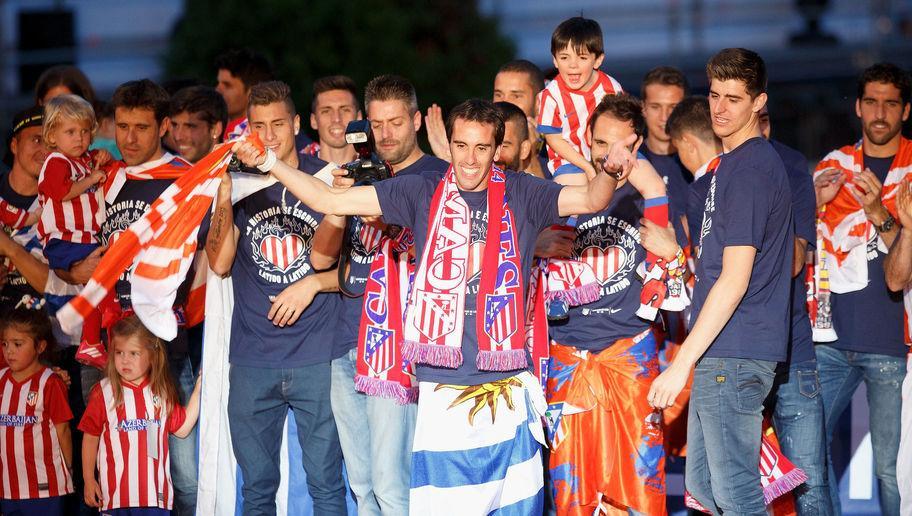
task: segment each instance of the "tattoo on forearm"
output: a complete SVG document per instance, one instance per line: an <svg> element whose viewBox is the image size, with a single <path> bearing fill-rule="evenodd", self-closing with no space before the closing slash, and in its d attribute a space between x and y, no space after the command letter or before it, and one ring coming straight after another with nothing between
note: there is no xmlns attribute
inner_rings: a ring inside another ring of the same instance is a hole
<svg viewBox="0 0 912 516"><path fill-rule="evenodd" d="M224 227L227 217L227 209L224 207L218 207L215 214L215 223L212 228L212 232L207 240L207 243L210 249L214 251L218 250L221 246L225 231Z"/></svg>

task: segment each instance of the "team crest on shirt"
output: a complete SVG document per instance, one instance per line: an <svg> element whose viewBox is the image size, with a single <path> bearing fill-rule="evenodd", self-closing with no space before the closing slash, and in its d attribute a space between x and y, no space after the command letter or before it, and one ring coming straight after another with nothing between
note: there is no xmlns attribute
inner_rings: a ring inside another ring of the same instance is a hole
<svg viewBox="0 0 912 516"><path fill-rule="evenodd" d="M311 271L309 258L312 241L318 222L313 216L299 207L274 206L254 214L249 220L245 229L251 245L251 255L258 268L258 276L272 283L287 284L299 280Z"/></svg>
<svg viewBox="0 0 912 516"><path fill-rule="evenodd" d="M574 249L574 258L590 265L601 287L602 296L617 293L630 285L630 274L635 269L637 253L640 237L638 228L624 220L608 215L598 215L578 225Z"/></svg>
<svg viewBox="0 0 912 516"><path fill-rule="evenodd" d="M156 407L160 407L161 405L161 400L160 396L156 395L153 395L151 400L153 405Z"/></svg>
<svg viewBox="0 0 912 516"><path fill-rule="evenodd" d="M36 404L38 400L38 392L34 391L30 391L27 396L27 397L26 401L28 406L30 406L34 407Z"/></svg>

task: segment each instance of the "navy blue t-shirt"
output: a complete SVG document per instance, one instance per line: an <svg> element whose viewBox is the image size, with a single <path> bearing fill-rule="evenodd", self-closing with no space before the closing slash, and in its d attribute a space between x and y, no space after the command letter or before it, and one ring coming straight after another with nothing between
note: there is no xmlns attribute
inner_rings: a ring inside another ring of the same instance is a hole
<svg viewBox="0 0 912 516"><path fill-rule="evenodd" d="M345 285L349 292L360 294L356 297L342 296L342 314L339 321L339 329L336 335L336 357L340 356L357 345L357 340L362 310L363 300L362 296L372 262L372 254L368 254L357 235L362 225L360 217L352 217L352 232L348 235L352 248L350 268ZM428 173L438 173L433 177L439 177L439 173L445 173L449 164L445 161L430 155L422 155L415 163L395 173L401 175Z"/></svg>
<svg viewBox="0 0 912 516"><path fill-rule="evenodd" d="M808 249L813 250L816 246L816 201L812 176L809 170L806 158L799 152L775 140L770 140L770 142L783 161L787 173L792 196L792 207L795 236L808 242ZM789 363L799 363L815 359L811 326L807 309L805 275L800 272L792 281L791 324L789 358Z"/></svg>
<svg viewBox="0 0 912 516"><path fill-rule="evenodd" d="M829 344L834 347L846 350L902 357L906 356L909 348L904 345L903 332L903 309L902 292L890 292L886 285L884 269L884 263L887 253L878 248L878 237L876 234L867 244L868 285L859 291L831 295L833 324L839 340ZM864 156L864 166L872 171L882 183L885 179L895 157L878 158Z"/></svg>
<svg viewBox="0 0 912 516"><path fill-rule="evenodd" d="M565 322L548 325L550 337L558 343L597 352L611 346L617 339L630 338L650 328L650 322L636 316L636 312L639 307L642 281L636 273L637 266L645 259L646 251L640 244L639 221L643 216L644 200L629 182L615 192L609 205L606 209L595 214L578 217L572 258L578 260L584 257L595 264L593 270L599 283L601 298L591 303L570 308L569 317ZM681 227L676 224L679 244L684 245L686 238Z"/></svg>
<svg viewBox="0 0 912 516"><path fill-rule="evenodd" d="M779 361L786 360L790 322L791 272L794 233L792 220L790 188L786 171L781 159L769 143L760 136L746 141L722 157L721 162L711 180L709 192L706 198L703 222L699 238L693 306L693 321L697 320L709 292L721 274L724 248L731 246L753 246L757 251L746 293L727 323L705 353L705 357L723 357Z"/></svg>
<svg viewBox="0 0 912 516"><path fill-rule="evenodd" d="M688 189L688 198L686 210L687 224L691 240L692 250L694 250L698 247L705 206L705 200L708 193L712 179L712 173L707 173L702 176L691 183Z"/></svg>
<svg viewBox="0 0 912 516"><path fill-rule="evenodd" d="M476 329L476 300L481 274L480 268L487 228L487 191L461 193L471 210L471 255L479 258L470 259L469 277L466 287L464 330L462 344L463 364L456 369L419 365L417 371L418 380L461 385L476 385L516 375L517 371L504 372L478 371L475 362L478 351ZM541 230L562 220L558 213L558 198L562 185L523 173L506 172L506 200L515 216L518 248L521 259L520 275L524 280L523 287L527 290L536 239ZM435 190L444 173L399 176L375 185L385 222L413 228L415 236L416 256L421 256L427 242L428 220L431 202Z"/></svg>
<svg viewBox="0 0 912 516"><path fill-rule="evenodd" d="M672 213L679 217L686 213L688 198L688 184L692 181L692 177L684 168L677 154L664 155L652 153L645 145L641 149L642 153L660 175L665 183L670 206Z"/></svg>
<svg viewBox="0 0 912 516"><path fill-rule="evenodd" d="M6 277L6 281L0 288L0 310L11 309L17 305L27 296L33 299L39 299L43 297L43 292L39 292L32 287L16 268L12 268ZM0 198L17 208L28 210L34 205L37 195L25 196L18 193L13 189L9 181L9 172L5 171L0 177ZM22 234L23 238L15 238L16 242L22 244L27 251L40 253L41 244L34 230L28 231L23 228ZM0 231L8 229L0 226ZM3 261L0 257L0 267Z"/></svg>
<svg viewBox="0 0 912 516"><path fill-rule="evenodd" d="M279 295L289 285L315 272L310 260L312 239L323 216L301 202L279 182L240 200L234 207L234 222L239 231L236 254L231 273L235 302L232 317L229 363L237 365L267 368L293 368L331 361L333 351L332 340L338 316L339 300L336 293L321 293L316 295L311 304L294 324L283 328L274 325L267 317L272 304L270 297ZM299 156L299 169L312 175L322 167L322 160L307 156Z"/></svg>

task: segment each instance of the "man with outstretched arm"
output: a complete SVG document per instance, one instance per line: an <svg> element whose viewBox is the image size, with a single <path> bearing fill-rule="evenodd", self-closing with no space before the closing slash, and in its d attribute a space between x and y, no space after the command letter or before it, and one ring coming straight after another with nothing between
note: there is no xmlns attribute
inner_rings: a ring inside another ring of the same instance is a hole
<svg viewBox="0 0 912 516"><path fill-rule="evenodd" d="M418 364L419 402L413 449L410 500L410 514L440 514L458 506L466 513L478 514L506 508L524 514L541 513L543 498L541 447L543 440L540 418L544 403L540 385L528 371L524 329L525 280L530 275L535 239L543 228L561 221L562 217L599 211L608 204L617 185L635 166L636 157L626 148L634 143L635 134L611 147L599 173L593 173L587 186L563 186L525 174L505 172L493 167L504 135L504 121L490 101L469 100L453 109L447 121L453 165L444 173L403 175L368 186L339 190L300 174L249 144L239 143L234 149L244 163L270 172L298 198L316 211L338 215L384 216L385 222L413 228L418 264L404 324L393 320L376 332L403 331L402 357ZM509 468L492 466L509 462ZM489 219L501 222L489 227Z"/></svg>

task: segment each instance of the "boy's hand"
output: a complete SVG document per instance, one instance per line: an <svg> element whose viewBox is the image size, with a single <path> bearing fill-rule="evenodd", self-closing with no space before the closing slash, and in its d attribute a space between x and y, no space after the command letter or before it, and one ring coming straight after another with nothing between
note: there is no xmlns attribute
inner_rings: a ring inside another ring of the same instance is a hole
<svg viewBox="0 0 912 516"><path fill-rule="evenodd" d="M94 184L98 184L104 182L106 178L106 174L102 170L94 169L89 176L93 183Z"/></svg>
<svg viewBox="0 0 912 516"><path fill-rule="evenodd" d="M113 161L113 157L110 152L104 149L95 150L94 164L94 168L100 168Z"/></svg>

